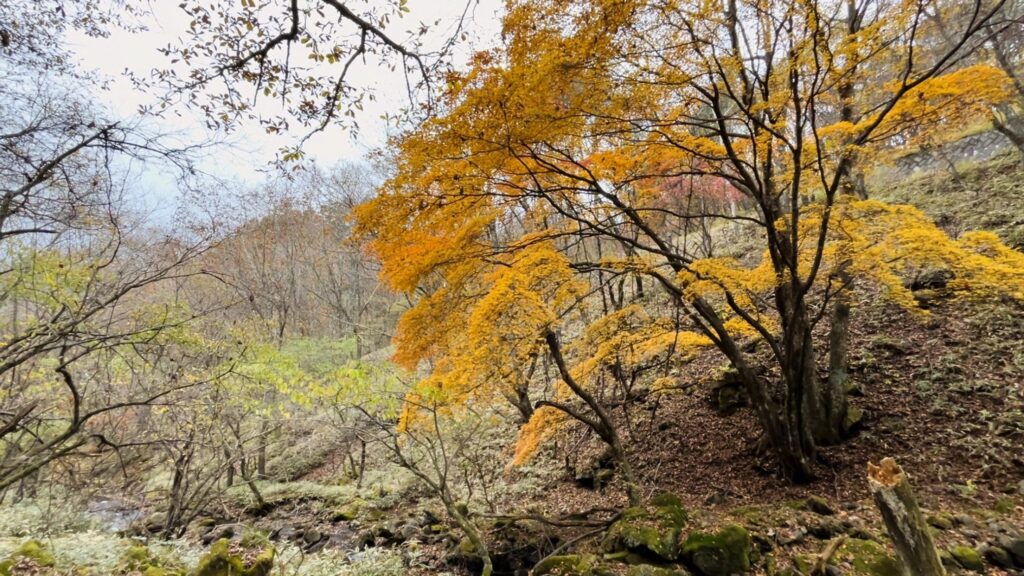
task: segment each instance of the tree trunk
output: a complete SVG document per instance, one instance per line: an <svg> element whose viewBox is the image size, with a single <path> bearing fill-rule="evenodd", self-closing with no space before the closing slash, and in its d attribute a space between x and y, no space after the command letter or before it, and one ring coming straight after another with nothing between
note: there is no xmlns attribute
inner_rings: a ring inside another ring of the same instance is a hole
<svg viewBox="0 0 1024 576"><path fill-rule="evenodd" d="M931 537L927 523L913 495L911 487L903 471L892 458L884 458L878 467L868 463L868 483L876 504L881 512L890 536L901 560L906 574L910 576L943 576L945 572Z"/></svg>
<svg viewBox="0 0 1024 576"><path fill-rule="evenodd" d="M847 296L847 289L844 288L836 295L832 310L829 340L829 373L827 385L823 388L821 397L822 411L816 431L816 439L819 444L828 445L839 443L846 434L848 369L849 325L850 306Z"/></svg>

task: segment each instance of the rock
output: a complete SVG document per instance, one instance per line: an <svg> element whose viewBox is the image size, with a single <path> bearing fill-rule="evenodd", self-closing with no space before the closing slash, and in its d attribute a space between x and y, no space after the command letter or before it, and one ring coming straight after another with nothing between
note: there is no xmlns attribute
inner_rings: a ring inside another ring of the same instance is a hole
<svg viewBox="0 0 1024 576"><path fill-rule="evenodd" d="M844 418L843 427L844 434L852 434L858 431L863 427L865 416L864 410L852 405L848 407L847 412Z"/></svg>
<svg viewBox="0 0 1024 576"><path fill-rule="evenodd" d="M35 569L53 567L55 563L54 556L37 540L32 539L27 541L0 563L0 575L7 576L14 574L35 574L40 573Z"/></svg>
<svg viewBox="0 0 1024 576"><path fill-rule="evenodd" d="M572 575L589 576L593 574L595 567L599 565L599 559L593 555L563 555L559 556L551 556L544 559L535 566L532 573L537 576L548 575Z"/></svg>
<svg viewBox="0 0 1024 576"><path fill-rule="evenodd" d="M728 525L715 534L693 532L688 536L682 547L682 554L689 564L695 568L700 575L707 576L727 576L748 571L751 566L750 559L751 539L746 529L737 525Z"/></svg>
<svg viewBox="0 0 1024 576"><path fill-rule="evenodd" d="M1014 510L1015 504L1014 498L1009 496L1004 496L997 499L992 508L996 512L1000 514L1008 514Z"/></svg>
<svg viewBox="0 0 1024 576"><path fill-rule="evenodd" d="M951 530L954 526L953 518L947 514L941 513L937 513L928 516L926 520L929 525L939 530Z"/></svg>
<svg viewBox="0 0 1024 576"><path fill-rule="evenodd" d="M1008 551L997 546L987 546L982 550L982 555L988 563L994 566L1005 569L1011 569L1015 566L1013 560Z"/></svg>
<svg viewBox="0 0 1024 576"><path fill-rule="evenodd" d="M713 386L710 391L709 400L713 408L721 415L729 415L747 404L747 398L745 388L738 372L734 368L730 367L723 372L721 378Z"/></svg>
<svg viewBox="0 0 1024 576"><path fill-rule="evenodd" d="M659 559L671 561L679 557L679 538L688 518L687 514L677 496L665 494L652 499L648 508L636 507L627 509L608 531L603 544L606 552L615 552L626 550Z"/></svg>
<svg viewBox="0 0 1024 576"><path fill-rule="evenodd" d="M221 539L227 539L235 541L241 538L245 530L245 525L238 523L219 525L212 528L202 536L201 540L204 545L209 545L214 542Z"/></svg>
<svg viewBox="0 0 1024 576"><path fill-rule="evenodd" d="M441 524L441 517L435 512L429 509L424 509L420 512L418 525L420 528Z"/></svg>
<svg viewBox="0 0 1024 576"><path fill-rule="evenodd" d="M416 526L412 524L405 524L400 527L396 536L400 538L403 542L418 538L422 535L420 529Z"/></svg>
<svg viewBox="0 0 1024 576"><path fill-rule="evenodd" d="M902 576L903 572L902 567L895 557L889 553L887 549L876 541L850 538L841 545L831 561L846 575L871 576Z"/></svg>
<svg viewBox="0 0 1024 576"><path fill-rule="evenodd" d="M215 542L206 555L200 561L193 576L269 576L273 567L274 550L270 548L260 553L251 566L245 568L242 558L229 552L229 541L224 538Z"/></svg>
<svg viewBox="0 0 1024 576"><path fill-rule="evenodd" d="M804 504L807 509L816 514L830 516L835 514L835 511L824 497L813 495L804 500Z"/></svg>
<svg viewBox="0 0 1024 576"><path fill-rule="evenodd" d="M683 570L654 566L646 564L631 566L625 573L626 576L686 576L687 573Z"/></svg>
<svg viewBox="0 0 1024 576"><path fill-rule="evenodd" d="M848 526L842 522L831 519L822 519L822 521L813 523L808 526L807 533L816 538L823 540L828 540L840 534L847 533L853 526Z"/></svg>
<svg viewBox="0 0 1024 576"><path fill-rule="evenodd" d="M965 569L978 572L984 572L984 567L981 556L976 550L968 546L956 546L948 551L957 564Z"/></svg>
<svg viewBox="0 0 1024 576"><path fill-rule="evenodd" d="M1007 551L1015 563L1019 567L1024 568L1024 538L1016 538L1008 536L1004 536L999 539L998 544L999 547Z"/></svg>
<svg viewBox="0 0 1024 576"><path fill-rule="evenodd" d="M162 512L154 512L144 519L143 524L145 531L154 534L163 530L166 524L166 513Z"/></svg>
<svg viewBox="0 0 1024 576"><path fill-rule="evenodd" d="M961 527L974 528L977 524L975 520L972 516L965 514L959 514L955 516L954 515L953 519L956 525Z"/></svg>
<svg viewBox="0 0 1024 576"><path fill-rule="evenodd" d="M730 493L725 490L718 490L704 500L704 504L709 506L723 504L728 500Z"/></svg>
<svg viewBox="0 0 1024 576"><path fill-rule="evenodd" d="M304 531L302 538L306 544L311 545L320 541L323 537L322 533L318 530L314 528L309 529Z"/></svg>
<svg viewBox="0 0 1024 576"><path fill-rule="evenodd" d="M273 530L270 535L270 540L287 541L292 541L300 539L303 534L301 530L297 529L293 526L288 525L284 525Z"/></svg>

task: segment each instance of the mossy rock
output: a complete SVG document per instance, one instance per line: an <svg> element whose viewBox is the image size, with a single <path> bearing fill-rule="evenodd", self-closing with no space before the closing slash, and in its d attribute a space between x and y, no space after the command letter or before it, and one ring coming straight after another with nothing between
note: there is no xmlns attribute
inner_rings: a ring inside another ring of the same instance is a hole
<svg viewBox="0 0 1024 576"><path fill-rule="evenodd" d="M560 556L551 556L538 563L534 568L532 574L539 576L543 575L588 576L594 576L596 567L600 564L600 560L594 555L562 555Z"/></svg>
<svg viewBox="0 0 1024 576"><path fill-rule="evenodd" d="M229 541L224 538L214 543L208 552L200 561L194 576L269 576L273 568L274 552L272 548L261 552L250 566L246 567L240 557L229 552Z"/></svg>
<svg viewBox="0 0 1024 576"><path fill-rule="evenodd" d="M132 574L141 574L145 576L183 576L187 572L184 568L176 566L166 566L158 559L152 557L148 548L144 546L132 546L123 555L117 567L117 573Z"/></svg>
<svg viewBox="0 0 1024 576"><path fill-rule="evenodd" d="M951 548L949 552L956 563L965 569L977 572L984 572L984 565L980 553L969 546L962 545Z"/></svg>
<svg viewBox="0 0 1024 576"><path fill-rule="evenodd" d="M650 504L647 508L635 507L627 509L608 531L604 541L605 551L612 552L626 550L659 559L671 561L679 558L679 540L688 516L679 498L670 494L664 494L651 500Z"/></svg>
<svg viewBox="0 0 1024 576"><path fill-rule="evenodd" d="M683 557L703 576L725 576L749 571L751 566L750 558L751 540L748 531L740 525L729 525L714 533L694 532L689 535L682 547Z"/></svg>
<svg viewBox="0 0 1024 576"><path fill-rule="evenodd" d="M28 540L12 553L4 560L0 564L0 576L11 576L13 568L22 564L29 564L34 567L45 568L54 566L55 562L54 558L50 552L37 540Z"/></svg>
<svg viewBox="0 0 1024 576"><path fill-rule="evenodd" d="M624 576L686 576L688 573L682 570L655 566L646 564L642 565L631 566L626 572Z"/></svg>
<svg viewBox="0 0 1024 576"><path fill-rule="evenodd" d="M830 516L835 514L835 511L826 499L820 496L812 495L803 502L806 509L817 514L822 515Z"/></svg>
<svg viewBox="0 0 1024 576"><path fill-rule="evenodd" d="M999 514L1008 514L1014 510L1015 504L1014 498L1011 496L1004 496L997 499L992 508L992 510Z"/></svg>
<svg viewBox="0 0 1024 576"><path fill-rule="evenodd" d="M367 503L359 498L346 504L335 510L332 519L336 522L356 520L361 514Z"/></svg>
<svg viewBox="0 0 1024 576"><path fill-rule="evenodd" d="M844 574L871 576L902 576L903 572L898 560L880 543L869 540L852 538L845 541L838 549L831 563L843 569Z"/></svg>
<svg viewBox="0 0 1024 576"><path fill-rule="evenodd" d="M937 513L930 515L926 518L926 522L935 529L946 531L944 530L951 530L954 526L954 520L949 514L941 513Z"/></svg>

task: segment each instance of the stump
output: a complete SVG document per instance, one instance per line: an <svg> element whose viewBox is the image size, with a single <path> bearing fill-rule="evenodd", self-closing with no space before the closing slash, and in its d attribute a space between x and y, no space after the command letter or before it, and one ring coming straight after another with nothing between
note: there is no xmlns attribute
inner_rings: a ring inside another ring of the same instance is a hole
<svg viewBox="0 0 1024 576"><path fill-rule="evenodd" d="M876 504L882 515L889 534L893 542L906 574L910 576L943 576L945 572L930 534L927 523L913 495L911 487L902 469L892 458L884 458L878 466L868 463L868 482Z"/></svg>

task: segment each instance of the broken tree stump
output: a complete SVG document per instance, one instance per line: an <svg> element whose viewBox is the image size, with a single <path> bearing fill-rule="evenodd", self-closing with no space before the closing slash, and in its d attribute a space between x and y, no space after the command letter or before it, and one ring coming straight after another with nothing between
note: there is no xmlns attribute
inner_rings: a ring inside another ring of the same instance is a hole
<svg viewBox="0 0 1024 576"><path fill-rule="evenodd" d="M898 464L891 458L884 458L878 466L868 462L868 483L876 504L882 515L889 534L893 542L906 574L910 576L943 576L945 572L923 515L918 505L906 476Z"/></svg>

